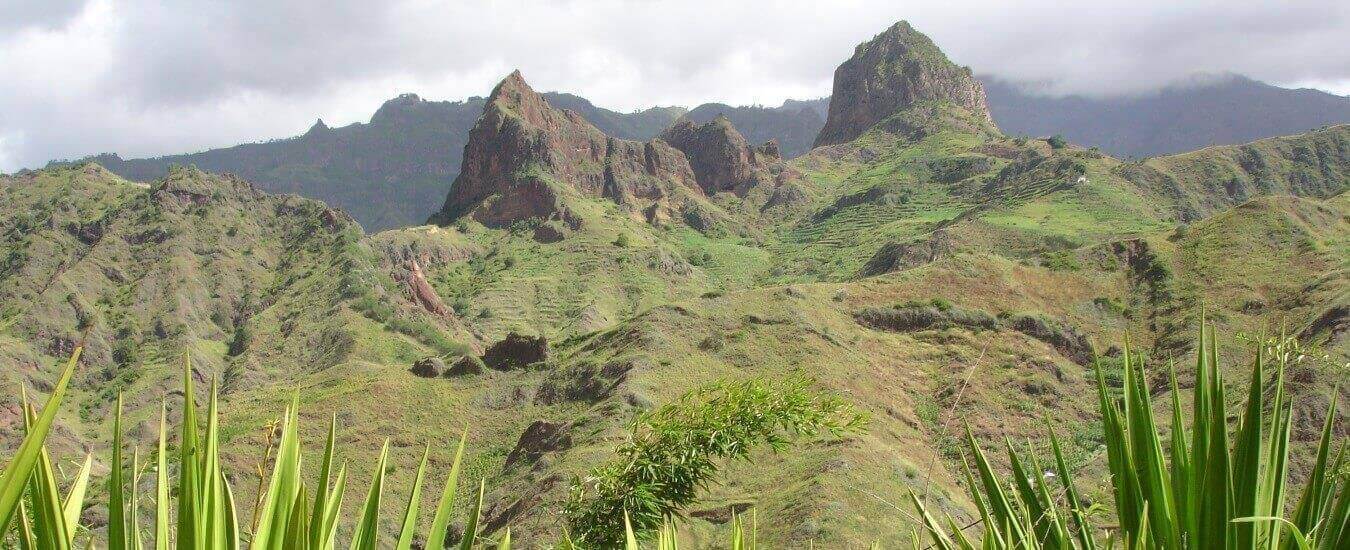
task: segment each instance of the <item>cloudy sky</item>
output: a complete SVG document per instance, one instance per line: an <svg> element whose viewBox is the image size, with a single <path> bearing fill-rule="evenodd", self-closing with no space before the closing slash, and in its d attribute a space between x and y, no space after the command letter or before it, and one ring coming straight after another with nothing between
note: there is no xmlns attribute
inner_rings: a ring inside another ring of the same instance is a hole
<svg viewBox="0 0 1350 550"><path fill-rule="evenodd" d="M1350 95L1350 1L1281 2L1141 0L1110 2L1016 1L860 1L794 2L717 0L505 2L407 0L382 2L253 0L0 0L0 173L105 151L130 157L182 152L301 133L319 116L332 126L366 120L384 99L407 91L433 100L485 95L499 78L518 67L536 89L574 92L621 111L657 105L695 105L706 101L776 105L784 99L827 96L833 70L857 44L902 18L931 36L956 62L972 66L977 73L1036 83L1049 94L1138 94L1205 72L1237 72L1280 85L1313 87Z"/></svg>

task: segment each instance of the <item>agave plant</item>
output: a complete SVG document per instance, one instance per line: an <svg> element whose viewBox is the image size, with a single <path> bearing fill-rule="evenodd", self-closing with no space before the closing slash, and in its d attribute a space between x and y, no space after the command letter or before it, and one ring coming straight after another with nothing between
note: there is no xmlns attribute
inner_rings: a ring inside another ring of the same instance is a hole
<svg viewBox="0 0 1350 550"><path fill-rule="evenodd" d="M14 523L18 542L26 548L62 550L74 547L77 534L77 525L89 479L89 467L92 463L92 457L86 457L84 464L64 498L58 493L54 470L44 442L53 425L60 403L66 392L81 350L76 349L43 407L41 414L37 416L24 395L23 403L25 436L14 456L0 475L0 539ZM24 499L25 494L29 494L33 505L31 511Z"/></svg>
<svg viewBox="0 0 1350 550"><path fill-rule="evenodd" d="M189 361L184 364L184 406L177 461L177 492L171 492L166 414L161 406L160 431L156 455L153 536L155 550L214 550L248 548L258 550L330 550L335 548L347 477L345 464L335 465L336 418L332 420L313 495L301 474L302 459L298 431L298 401L293 401L283 415L277 453L251 531L239 522L233 493L220 461L217 389L212 384L204 434L200 432ZM39 416L25 403L26 437L0 477L0 540L13 528L20 547L26 550L65 550L75 547L93 456L87 456L64 497L58 494L56 474L44 444L79 357L77 348ZM132 451L131 478L127 484L120 397L114 417L114 432L108 488L108 550L143 550L138 489L141 470L139 451ZM349 549L358 550L381 548L379 518L388 454L387 441L375 466L372 483L354 523ZM445 541L454 511L460 470L468 431L462 434L425 541ZM418 467L394 548L408 550L413 547L429 448ZM476 504L467 520L458 548L466 550L481 546L477 528L485 485L480 481ZM510 530L496 542L497 548L510 548Z"/></svg>
<svg viewBox="0 0 1350 550"><path fill-rule="evenodd" d="M1106 540L1108 548L1118 541L1127 548L1156 549L1328 550L1350 548L1350 491L1346 490L1344 442L1332 457L1336 403L1330 403L1316 458L1290 520L1284 518L1288 497L1289 442L1292 406L1284 390L1287 339L1268 350L1258 346L1242 416L1234 430L1228 426L1225 390L1217 362L1218 353L1213 332L1202 329L1199 339L1189 434L1174 370L1171 374L1171 436L1164 437L1156 425L1144 365L1125 352L1123 397L1116 399L1107 389L1100 367L1097 371L1098 393L1118 524ZM967 445L974 471L966 467L965 474L983 531L979 547L989 549L1096 549L1103 534L1091 522L1053 429L1050 437L1059 487L1052 490L1036 457L1026 458L1009 442L1005 443L1012 473L1008 482L995 472L978 444L967 430ZM972 549L977 547L950 518L938 521L917 496L910 495L935 546L943 550ZM1267 371L1272 356L1275 362L1272 398L1266 398Z"/></svg>

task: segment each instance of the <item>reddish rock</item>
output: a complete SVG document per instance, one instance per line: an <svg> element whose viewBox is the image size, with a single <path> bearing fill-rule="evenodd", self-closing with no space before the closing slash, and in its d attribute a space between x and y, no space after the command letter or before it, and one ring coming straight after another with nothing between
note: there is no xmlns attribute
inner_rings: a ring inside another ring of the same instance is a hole
<svg viewBox="0 0 1350 550"><path fill-rule="evenodd" d="M401 279L411 299L430 313L444 317L452 317L453 311L443 303L439 296L427 280L417 260L408 260L405 265L407 271L394 276Z"/></svg>
<svg viewBox="0 0 1350 550"><path fill-rule="evenodd" d="M774 183L777 172L758 160L760 155L723 119L705 128L694 126L687 138L677 132L678 144L659 139L644 143L608 137L574 112L553 108L527 85L517 70L500 83L490 96L483 114L470 133L461 170L441 211L430 219L431 223L443 224L468 215L488 226L501 227L524 219L559 220L575 230L581 223L567 203L569 197L605 198L627 207L628 212L683 211L686 203L706 191L741 190L758 182ZM687 157L692 152L699 157L693 165Z"/></svg>
<svg viewBox="0 0 1350 550"><path fill-rule="evenodd" d="M553 108L525 82L517 70L499 84L489 98L483 114L470 133L461 170L440 213L433 217L432 222L445 222L470 214L485 225L502 226L521 219L549 217L556 214L569 219L557 185L566 185L581 195L595 197L654 196L652 182L629 176L628 172L646 171L653 161L642 143L611 139L574 112Z"/></svg>
<svg viewBox="0 0 1350 550"><path fill-rule="evenodd" d="M661 138L683 153L688 160L697 182L702 190L709 195L725 191L732 191L743 195L745 190L759 182L763 174L754 152L743 137L725 116L719 116L713 120L699 126L687 118L681 118L662 134Z"/></svg>

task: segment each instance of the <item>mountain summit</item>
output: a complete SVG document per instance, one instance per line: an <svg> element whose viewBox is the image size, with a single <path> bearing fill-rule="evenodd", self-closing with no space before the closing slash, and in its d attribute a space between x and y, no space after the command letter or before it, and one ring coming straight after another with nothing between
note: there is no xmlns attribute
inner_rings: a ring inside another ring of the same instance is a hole
<svg viewBox="0 0 1350 550"><path fill-rule="evenodd" d="M915 30L908 22L900 21L872 39L858 46L852 57L837 67L827 121L815 142L815 146L832 145L851 141L873 126L897 112L926 101L949 101L992 124L984 90L969 68L956 65L925 35Z"/></svg>
<svg viewBox="0 0 1350 550"><path fill-rule="evenodd" d="M684 117L658 139L642 142L609 137L572 109L558 109L532 89L516 70L495 87L480 118L469 135L460 172L441 211L431 217L431 223L444 223L467 216L491 227L502 227L524 219L555 219L575 228L583 222L574 207L577 199L608 199L634 217L654 223L671 219L695 220L689 224L702 230L711 227L711 219L727 217L710 201L718 193L729 192L741 197L758 188L761 200L794 174L785 170L776 141L753 149L725 116L700 126Z"/></svg>

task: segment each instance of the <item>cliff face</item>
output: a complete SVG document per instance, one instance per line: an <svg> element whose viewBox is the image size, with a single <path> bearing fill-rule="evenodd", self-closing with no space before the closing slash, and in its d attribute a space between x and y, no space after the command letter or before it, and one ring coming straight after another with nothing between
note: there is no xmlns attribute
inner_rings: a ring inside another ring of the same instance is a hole
<svg viewBox="0 0 1350 550"><path fill-rule="evenodd" d="M947 101L992 124L983 87L969 69L952 63L930 39L912 28L907 22L901 21L855 49L854 55L836 69L827 122L814 142L816 146L831 145L851 141L882 120L919 102L934 101Z"/></svg>
<svg viewBox="0 0 1350 550"><path fill-rule="evenodd" d="M711 121L700 125L687 118L680 119L662 134L661 139L681 151L688 160L699 186L705 194L712 195L721 192L731 192L743 196L756 185L773 184L775 168L781 168L782 162L776 141L771 141L758 148L752 148L727 117L719 116Z"/></svg>
<svg viewBox="0 0 1350 550"><path fill-rule="evenodd" d="M432 223L444 223L467 216L487 225L499 227L527 218L557 219L574 226L580 223L568 205L568 197L601 198L612 200L633 212L666 212L677 219L691 200L727 191L742 195L757 185L776 185L784 166L775 143L753 149L724 116L701 126L683 118L658 138L645 143L608 137L575 112L556 108L531 89L517 70L500 83L489 98L483 114L470 133L462 167L440 212L430 218Z"/></svg>

